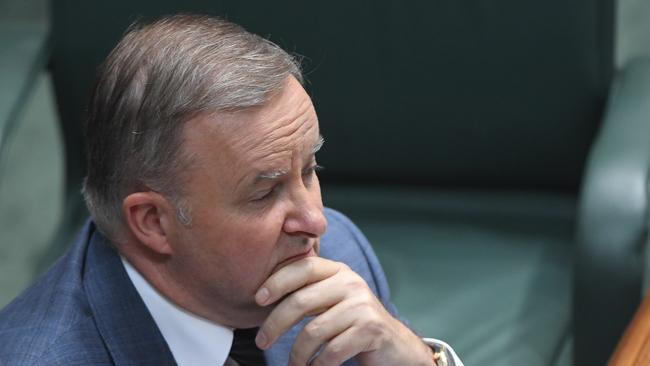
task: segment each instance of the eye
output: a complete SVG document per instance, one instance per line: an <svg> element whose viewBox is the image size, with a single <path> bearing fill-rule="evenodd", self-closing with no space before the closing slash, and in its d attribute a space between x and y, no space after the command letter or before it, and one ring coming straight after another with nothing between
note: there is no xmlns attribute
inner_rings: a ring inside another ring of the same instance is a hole
<svg viewBox="0 0 650 366"><path fill-rule="evenodd" d="M267 191L261 192L252 199L252 202L263 202L273 197L276 191L276 190L275 186L273 188Z"/></svg>
<svg viewBox="0 0 650 366"><path fill-rule="evenodd" d="M315 173L323 169L324 168L319 165L316 164L312 166L303 170L302 173L303 177L303 181L306 187L310 187L313 181L313 177L315 176Z"/></svg>
<svg viewBox="0 0 650 366"><path fill-rule="evenodd" d="M319 172L320 171L324 169L323 167L317 164L303 170L303 175L310 175L313 173Z"/></svg>

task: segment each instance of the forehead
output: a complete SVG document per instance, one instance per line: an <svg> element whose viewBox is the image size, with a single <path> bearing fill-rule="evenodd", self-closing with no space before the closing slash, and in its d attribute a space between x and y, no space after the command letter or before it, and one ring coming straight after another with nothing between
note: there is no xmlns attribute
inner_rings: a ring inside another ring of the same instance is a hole
<svg viewBox="0 0 650 366"><path fill-rule="evenodd" d="M221 168L237 168L238 172L245 170L276 168L289 168L289 166L278 166L286 163L295 152L311 154L320 137L317 117L310 99L298 81L291 77L285 83L285 87L272 96L265 105L234 112L222 112L212 115L200 116L188 122L184 135L185 150L199 159L199 163L220 163Z"/></svg>

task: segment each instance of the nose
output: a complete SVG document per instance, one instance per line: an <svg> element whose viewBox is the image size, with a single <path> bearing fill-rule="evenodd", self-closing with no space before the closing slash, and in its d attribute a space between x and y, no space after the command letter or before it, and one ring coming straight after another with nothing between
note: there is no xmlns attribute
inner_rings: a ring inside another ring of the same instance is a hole
<svg viewBox="0 0 650 366"><path fill-rule="evenodd" d="M292 202L291 207L285 219L283 227L284 232L290 235L301 236L309 238L316 238L322 236L325 232L327 225L327 220L324 214L319 187L311 188L317 191L311 191L302 185L292 195Z"/></svg>

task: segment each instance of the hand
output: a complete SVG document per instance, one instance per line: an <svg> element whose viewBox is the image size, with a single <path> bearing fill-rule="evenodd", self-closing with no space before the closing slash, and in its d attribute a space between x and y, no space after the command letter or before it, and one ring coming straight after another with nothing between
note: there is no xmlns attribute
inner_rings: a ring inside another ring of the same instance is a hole
<svg viewBox="0 0 650 366"><path fill-rule="evenodd" d="M344 264L317 257L310 257L289 264L270 276L256 293L256 302L262 307L280 301L261 327L256 340L258 347L266 350L283 334L305 317L316 315L298 335L291 351L289 365L307 365L316 352L325 344L323 351L312 361L310 365L338 365L355 356L363 365L433 365L433 352L419 338L398 320L388 313L361 277Z"/></svg>

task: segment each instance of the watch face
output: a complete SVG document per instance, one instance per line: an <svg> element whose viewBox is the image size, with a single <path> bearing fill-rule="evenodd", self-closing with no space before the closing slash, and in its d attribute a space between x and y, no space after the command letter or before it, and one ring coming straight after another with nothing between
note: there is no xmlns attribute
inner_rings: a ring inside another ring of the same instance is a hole
<svg viewBox="0 0 650 366"><path fill-rule="evenodd" d="M434 349L434 362L436 366L450 366L449 364L446 350L444 346L438 347L433 346L435 347L431 347Z"/></svg>
<svg viewBox="0 0 650 366"><path fill-rule="evenodd" d="M444 342L439 343L432 339L423 339L426 344L433 350L433 361L436 366L457 366L452 355Z"/></svg>

